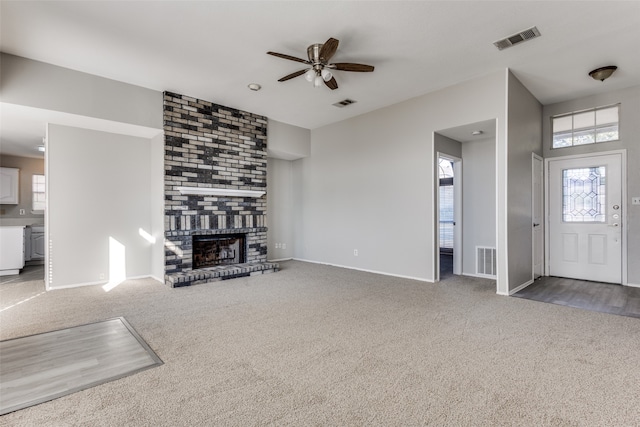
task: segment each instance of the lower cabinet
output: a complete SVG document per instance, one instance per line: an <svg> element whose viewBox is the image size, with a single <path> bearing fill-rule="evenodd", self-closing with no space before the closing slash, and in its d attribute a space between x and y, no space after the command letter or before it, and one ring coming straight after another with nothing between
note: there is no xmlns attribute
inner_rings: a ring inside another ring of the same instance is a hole
<svg viewBox="0 0 640 427"><path fill-rule="evenodd" d="M41 226L29 226L25 228L25 261L43 261L45 256L45 239L44 228Z"/></svg>
<svg viewBox="0 0 640 427"><path fill-rule="evenodd" d="M31 237L31 260L44 260L45 254L45 237L44 232L32 232Z"/></svg>

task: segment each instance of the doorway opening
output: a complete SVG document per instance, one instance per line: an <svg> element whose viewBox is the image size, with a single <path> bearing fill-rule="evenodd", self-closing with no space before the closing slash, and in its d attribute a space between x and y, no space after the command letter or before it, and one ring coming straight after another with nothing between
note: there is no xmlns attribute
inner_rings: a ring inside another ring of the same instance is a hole
<svg viewBox="0 0 640 427"><path fill-rule="evenodd" d="M460 233L461 221L461 207L462 203L461 192L461 159L446 154L438 153L437 159L438 165L438 194L437 199L438 233L439 267L438 266L439 280L445 279L455 274L461 274L461 237Z"/></svg>
<svg viewBox="0 0 640 427"><path fill-rule="evenodd" d="M479 268L479 264L484 265L479 254L489 251L491 260L495 260L496 246L496 135L497 129L496 120L492 119L486 121L467 124L440 130L433 133L433 229L433 276L435 282L459 275L495 278Z"/></svg>

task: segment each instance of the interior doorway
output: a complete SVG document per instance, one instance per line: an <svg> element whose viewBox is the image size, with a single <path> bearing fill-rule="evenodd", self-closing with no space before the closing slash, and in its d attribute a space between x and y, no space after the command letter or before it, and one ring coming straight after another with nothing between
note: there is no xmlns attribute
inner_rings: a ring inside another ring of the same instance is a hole
<svg viewBox="0 0 640 427"><path fill-rule="evenodd" d="M496 260L496 199L496 142L497 124L495 118L480 122L470 123L440 130L433 134L433 232L433 280L436 282L446 278L445 274L495 278L495 267L489 272L485 263ZM444 200L453 194L452 203Z"/></svg>
<svg viewBox="0 0 640 427"><path fill-rule="evenodd" d="M460 275L462 268L461 252L462 246L461 239L462 215L462 190L462 159L439 152L437 157L438 183L438 200L437 206L438 222L439 274L439 281L455 274Z"/></svg>

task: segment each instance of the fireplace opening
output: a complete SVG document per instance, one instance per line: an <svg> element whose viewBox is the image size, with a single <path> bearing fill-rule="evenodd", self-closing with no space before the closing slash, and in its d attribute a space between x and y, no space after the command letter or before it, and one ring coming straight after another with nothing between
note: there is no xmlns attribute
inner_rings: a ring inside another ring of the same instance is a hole
<svg viewBox="0 0 640 427"><path fill-rule="evenodd" d="M192 236L192 254L193 268L201 268L225 265L231 265L245 262L245 235L241 234L226 234L224 235L196 235Z"/></svg>

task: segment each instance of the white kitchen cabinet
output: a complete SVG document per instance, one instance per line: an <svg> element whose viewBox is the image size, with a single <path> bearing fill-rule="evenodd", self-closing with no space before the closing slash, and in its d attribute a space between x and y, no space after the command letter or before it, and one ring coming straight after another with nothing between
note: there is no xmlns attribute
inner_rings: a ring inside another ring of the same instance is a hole
<svg viewBox="0 0 640 427"><path fill-rule="evenodd" d="M25 264L24 226L0 226L0 276L18 274Z"/></svg>
<svg viewBox="0 0 640 427"><path fill-rule="evenodd" d="M13 204L15 205L19 203L19 169L16 168L0 167L0 204Z"/></svg>

